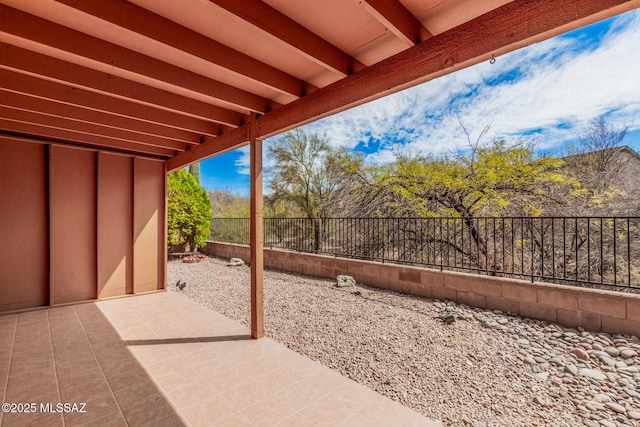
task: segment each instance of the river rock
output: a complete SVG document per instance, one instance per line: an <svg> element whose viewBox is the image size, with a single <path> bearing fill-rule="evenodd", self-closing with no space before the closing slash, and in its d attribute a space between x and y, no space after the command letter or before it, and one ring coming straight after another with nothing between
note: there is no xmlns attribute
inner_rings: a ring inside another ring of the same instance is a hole
<svg viewBox="0 0 640 427"><path fill-rule="evenodd" d="M579 375L594 379L598 381L603 381L607 379L606 375L599 370L595 369L582 368L578 372Z"/></svg>
<svg viewBox="0 0 640 427"><path fill-rule="evenodd" d="M605 405L612 410L618 413L624 413L626 412L626 408L623 406L617 403L613 402L606 402Z"/></svg>
<svg viewBox="0 0 640 427"><path fill-rule="evenodd" d="M242 259L236 258L231 258L228 264L228 266L244 266L244 262Z"/></svg>
<svg viewBox="0 0 640 427"><path fill-rule="evenodd" d="M605 350L608 354L615 357L619 355L620 353L620 352L616 347L610 346L611 347L607 347Z"/></svg>
<svg viewBox="0 0 640 427"><path fill-rule="evenodd" d="M541 372L534 375L536 379L542 382L546 381L548 379L549 375L549 373L547 372Z"/></svg>
<svg viewBox="0 0 640 427"><path fill-rule="evenodd" d="M570 354L574 355L577 358L582 360L586 360L590 359L588 354L584 349L576 347L571 350L570 349Z"/></svg>
<svg viewBox="0 0 640 427"><path fill-rule="evenodd" d="M594 398L594 402L595 401L599 403L604 403L611 402L612 400L610 396L606 394L602 393L598 393Z"/></svg>
<svg viewBox="0 0 640 427"><path fill-rule="evenodd" d="M626 413L627 417L632 419L639 420L640 420L640 411L630 411Z"/></svg>
<svg viewBox="0 0 640 427"><path fill-rule="evenodd" d="M635 357L639 354L634 350L632 349L625 349L621 351L620 352L620 356L621 356L626 359L627 358Z"/></svg>

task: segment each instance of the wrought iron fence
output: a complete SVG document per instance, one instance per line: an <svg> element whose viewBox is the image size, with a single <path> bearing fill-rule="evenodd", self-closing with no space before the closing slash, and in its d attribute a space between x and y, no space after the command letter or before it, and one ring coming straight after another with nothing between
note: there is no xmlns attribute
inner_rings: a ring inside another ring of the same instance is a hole
<svg viewBox="0 0 640 427"><path fill-rule="evenodd" d="M504 277L515 277L580 284L593 284L640 288L640 217L492 217L472 218L439 217L431 218L264 218L264 247L288 249L303 252L329 254L336 256L432 267L460 271L469 271ZM211 240L249 245L249 219L216 218L212 222Z"/></svg>

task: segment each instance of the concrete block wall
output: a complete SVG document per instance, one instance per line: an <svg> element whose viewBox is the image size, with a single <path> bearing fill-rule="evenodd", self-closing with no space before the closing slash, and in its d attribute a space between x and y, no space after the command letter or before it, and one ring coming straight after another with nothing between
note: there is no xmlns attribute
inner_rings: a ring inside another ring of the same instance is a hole
<svg viewBox="0 0 640 427"><path fill-rule="evenodd" d="M393 290L434 299L447 299L472 306L503 311L573 327L580 326L588 330L640 336L640 295L618 292L503 278L436 270L425 268L382 263L287 251L276 249L264 249L264 266L268 268L333 279L340 274L348 274L364 285ZM249 247L209 241L203 252L223 258L237 257L249 262Z"/></svg>

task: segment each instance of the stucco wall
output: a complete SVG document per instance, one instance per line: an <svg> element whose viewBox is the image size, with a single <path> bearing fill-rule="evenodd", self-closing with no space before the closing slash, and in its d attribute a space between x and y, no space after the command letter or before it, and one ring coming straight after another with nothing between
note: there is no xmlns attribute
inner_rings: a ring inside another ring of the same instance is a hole
<svg viewBox="0 0 640 427"><path fill-rule="evenodd" d="M424 268L403 266L270 249L264 249L264 264L266 268L278 269L325 278L334 278L339 274L352 275L358 283L381 288L394 290L435 299L447 299L472 306L503 311L575 327L580 326L589 330L640 336L640 295L543 283L533 283L521 280L498 278L481 275L442 271ZM201 251L223 258L235 257L249 261L249 248L245 246L209 242Z"/></svg>

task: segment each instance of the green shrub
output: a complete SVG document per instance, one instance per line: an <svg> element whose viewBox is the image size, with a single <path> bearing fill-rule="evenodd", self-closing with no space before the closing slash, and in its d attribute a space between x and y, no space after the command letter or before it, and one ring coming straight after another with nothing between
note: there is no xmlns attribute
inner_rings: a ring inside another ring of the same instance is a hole
<svg viewBox="0 0 640 427"><path fill-rule="evenodd" d="M204 245L210 234L211 221L212 215L210 201L206 190L202 188L193 176L184 169L169 173L167 182L168 204L167 208L168 214L168 245L181 245L188 244L190 249L194 251L200 246Z"/></svg>

